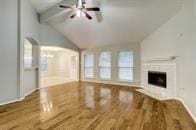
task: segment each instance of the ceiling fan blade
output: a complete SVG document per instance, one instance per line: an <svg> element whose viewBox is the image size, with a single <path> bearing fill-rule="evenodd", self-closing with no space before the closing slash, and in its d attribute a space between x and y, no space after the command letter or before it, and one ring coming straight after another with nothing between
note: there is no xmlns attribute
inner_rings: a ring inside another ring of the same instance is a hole
<svg viewBox="0 0 196 130"><path fill-rule="evenodd" d="M84 12L85 16L90 20L93 18L86 12Z"/></svg>
<svg viewBox="0 0 196 130"><path fill-rule="evenodd" d="M61 5L58 7L63 8L72 8L72 7L64 5Z"/></svg>
<svg viewBox="0 0 196 130"><path fill-rule="evenodd" d="M75 13L69 17L72 18L72 19L76 17L77 14Z"/></svg>
<svg viewBox="0 0 196 130"><path fill-rule="evenodd" d="M85 8L86 11L100 11L100 8L96 7L91 7L93 8Z"/></svg>
<svg viewBox="0 0 196 130"><path fill-rule="evenodd" d="M103 20L103 16L101 11L97 12L93 12L95 13L95 18L96 18L98 23L101 23Z"/></svg>

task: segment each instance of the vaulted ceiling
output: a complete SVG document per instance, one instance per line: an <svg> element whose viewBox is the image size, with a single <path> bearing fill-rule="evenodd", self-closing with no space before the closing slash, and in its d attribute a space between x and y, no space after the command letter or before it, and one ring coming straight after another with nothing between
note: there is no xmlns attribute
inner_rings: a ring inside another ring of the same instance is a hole
<svg viewBox="0 0 196 130"><path fill-rule="evenodd" d="M70 19L69 17L73 12L69 10L58 9L58 5L64 3L73 6L73 1L67 0L64 1L60 0L30 0L37 11L41 15L44 20L43 21L48 23L55 28L71 41L75 44L82 49L91 48L100 46L116 44L133 43L139 43L147 36L175 15L180 8L182 4L182 0L87 0L87 6L85 7L98 6L102 9L100 13L89 12L93 16L93 20L89 21L88 19L84 18L80 18Z"/></svg>

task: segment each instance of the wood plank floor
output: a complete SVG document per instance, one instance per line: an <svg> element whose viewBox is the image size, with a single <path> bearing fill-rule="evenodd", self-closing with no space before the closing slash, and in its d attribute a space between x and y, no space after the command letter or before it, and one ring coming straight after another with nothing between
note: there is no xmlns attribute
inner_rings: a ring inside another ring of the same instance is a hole
<svg viewBox="0 0 196 130"><path fill-rule="evenodd" d="M64 85L60 85L55 87L45 88L35 92L27 97L24 101L3 106L0 107L0 130L196 130L196 125L184 108L180 102L172 100L163 102L153 99L134 90L135 88L126 87L103 84L90 83L86 82L73 82Z"/></svg>

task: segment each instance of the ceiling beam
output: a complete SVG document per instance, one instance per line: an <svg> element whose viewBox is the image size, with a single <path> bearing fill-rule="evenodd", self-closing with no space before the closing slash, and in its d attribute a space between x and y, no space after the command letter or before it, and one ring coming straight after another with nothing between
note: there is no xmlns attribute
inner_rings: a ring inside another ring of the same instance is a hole
<svg viewBox="0 0 196 130"><path fill-rule="evenodd" d="M59 7L59 5L65 5L65 4L70 6L74 6L76 3L76 1L74 0L65 0L61 2L54 6L39 14L39 21L42 23L46 22L52 17L64 11L66 10L64 9Z"/></svg>

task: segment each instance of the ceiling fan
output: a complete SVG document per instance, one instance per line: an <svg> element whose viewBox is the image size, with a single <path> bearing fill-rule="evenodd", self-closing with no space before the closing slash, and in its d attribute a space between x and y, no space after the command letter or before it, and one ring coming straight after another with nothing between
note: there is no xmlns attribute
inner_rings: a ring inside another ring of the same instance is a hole
<svg viewBox="0 0 196 130"><path fill-rule="evenodd" d="M72 18L72 19L76 17L77 15L77 17L81 17L81 16L85 17L90 20L93 18L86 12L91 11L100 11L100 9L101 8L97 7L86 8L85 5L87 3L82 0L77 0L77 5L76 3L75 7L71 7L66 5L61 5L58 7L62 8L76 10L74 13L75 14L73 14L69 17Z"/></svg>

